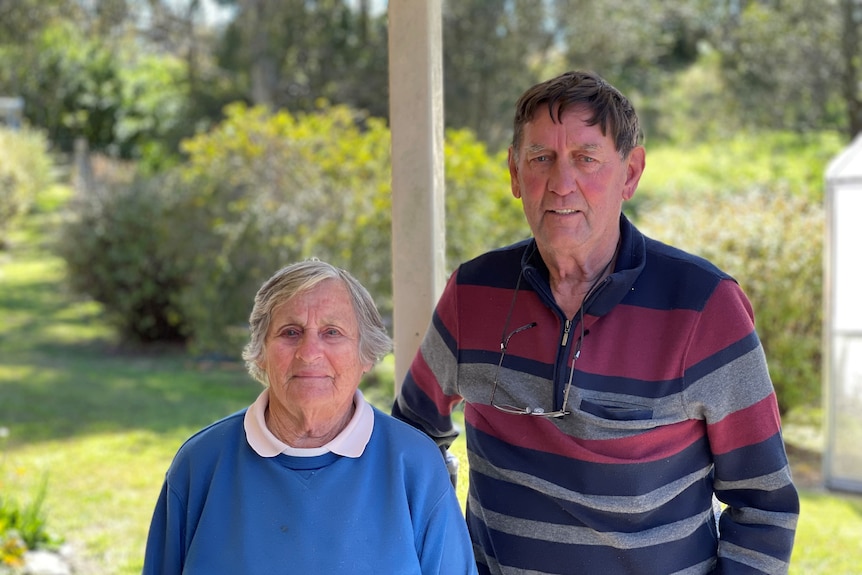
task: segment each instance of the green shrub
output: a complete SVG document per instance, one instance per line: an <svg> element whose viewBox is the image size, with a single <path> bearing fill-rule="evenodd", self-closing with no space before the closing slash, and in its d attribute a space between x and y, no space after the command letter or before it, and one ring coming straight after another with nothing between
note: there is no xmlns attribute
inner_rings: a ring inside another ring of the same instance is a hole
<svg viewBox="0 0 862 575"><path fill-rule="evenodd" d="M4 485L4 475L0 473L0 574L6 568L17 569L23 565L25 553L29 550L55 547L60 541L50 534L47 528L47 520L44 508L44 503L47 492L47 478L43 479L31 501L25 504L20 503L9 491L8 487ZM7 428L0 426L0 472L5 472L2 464L5 460L5 443L9 433Z"/></svg>
<svg viewBox="0 0 862 575"><path fill-rule="evenodd" d="M351 270L371 291L382 309L390 309L389 215L391 208L389 158L389 133L384 123L341 106L295 116L286 111L272 112L237 104L227 107L225 120L214 129L183 144L188 161L181 168L188 209L197 212L198 232L211 240L208 250L196 253L193 278L181 297L183 310L191 328L190 336L197 351L237 352L237 339L245 337L245 325L255 291L276 269L297 260L315 256Z"/></svg>
<svg viewBox="0 0 862 575"><path fill-rule="evenodd" d="M184 245L186 232L191 232L182 207L183 198L174 179L167 176L128 183L115 183L73 198L68 204L67 215L57 235L57 251L66 262L68 280L72 289L103 304L109 320L125 339L144 342L185 340L186 321L177 301L183 288L188 285L195 245Z"/></svg>
<svg viewBox="0 0 862 575"><path fill-rule="evenodd" d="M173 339L188 342L196 353L237 355L246 336L246 323L253 296L260 284L277 269L293 261L315 256L350 270L371 291L384 315L391 315L391 206L390 133L384 122L340 106L296 116L238 104L227 107L225 120L211 131L183 143L187 161L164 176L113 185L72 202L58 249L67 263L72 287L103 303L123 335L146 341ZM447 246L450 265L503 241L512 241L526 234L518 204L511 199L504 155L491 159L483 145L467 132L452 132L446 144L447 178Z"/></svg>
<svg viewBox="0 0 862 575"><path fill-rule="evenodd" d="M55 171L53 161L49 154L47 141L42 133L25 128L16 131L0 126L0 249L9 241L9 234L19 217L27 213L35 203L38 194L49 187L55 180Z"/></svg>
<svg viewBox="0 0 862 575"><path fill-rule="evenodd" d="M641 180L635 202L643 202L648 198L689 198L707 194L744 194L754 188L769 188L785 190L793 195L803 196L814 202L822 202L824 174L828 163L847 145L840 133L824 132L801 134L786 132L761 132L756 134L740 132L726 139L701 140L691 145L648 147L646 169Z"/></svg>
<svg viewBox="0 0 862 575"><path fill-rule="evenodd" d="M21 540L28 550L49 546L55 542L47 529L47 520L43 507L45 498L47 494L47 480L43 480L32 500L26 504L22 504L14 498L5 493L0 496L0 539Z"/></svg>
<svg viewBox="0 0 862 575"><path fill-rule="evenodd" d="M453 269L458 264L487 250L509 244L529 236L530 232L525 220L520 202L512 197L506 151L491 156L484 145L469 130L450 130L446 132L445 152L446 260L448 269Z"/></svg>
<svg viewBox="0 0 862 575"><path fill-rule="evenodd" d="M782 189L762 188L735 195L704 195L682 198L665 198L662 203L640 213L636 224L648 235L707 258L736 278L752 302L758 332L765 350L781 410L785 412L794 406L819 402L821 387L820 375L822 318L822 250L824 230L824 215L822 206Z"/></svg>

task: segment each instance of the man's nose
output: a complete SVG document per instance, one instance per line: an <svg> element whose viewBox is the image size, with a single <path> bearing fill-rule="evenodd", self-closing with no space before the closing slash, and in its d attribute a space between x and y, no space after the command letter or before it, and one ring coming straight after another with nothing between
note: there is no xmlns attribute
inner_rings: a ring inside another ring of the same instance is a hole
<svg viewBox="0 0 862 575"><path fill-rule="evenodd" d="M577 190L577 171L570 161L561 160L554 163L549 181L549 190L559 195L567 195Z"/></svg>

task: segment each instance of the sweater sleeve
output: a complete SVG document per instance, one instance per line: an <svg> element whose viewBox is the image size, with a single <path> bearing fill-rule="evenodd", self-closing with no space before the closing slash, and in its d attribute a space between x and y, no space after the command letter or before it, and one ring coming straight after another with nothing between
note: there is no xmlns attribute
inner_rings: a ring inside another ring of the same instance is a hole
<svg viewBox="0 0 862 575"><path fill-rule="evenodd" d="M697 410L695 416L705 420L714 464L714 494L724 505L719 524L719 574L784 573L788 571L799 510L798 494L793 484L782 436L779 412L763 349L755 330L751 305L739 286L731 280L723 280L717 287L706 304L692 333L686 365L686 398L690 409Z"/></svg>
<svg viewBox="0 0 862 575"><path fill-rule="evenodd" d="M417 542L422 575L476 575L477 569L472 547L458 500L453 489L448 488L446 493L438 499L428 513L425 530L421 533L421 542Z"/></svg>
<svg viewBox="0 0 862 575"><path fill-rule="evenodd" d="M446 448L454 441L458 434L453 425L451 417L452 410L463 399L457 392L458 356L457 300L457 270L450 278L438 302L420 348L414 358L393 406L392 415L426 433L440 446Z"/></svg>
<svg viewBox="0 0 862 575"><path fill-rule="evenodd" d="M184 531L182 519L185 515L185 507L176 495L170 490L166 481L163 485L153 515L147 540L142 575L181 575L184 561Z"/></svg>

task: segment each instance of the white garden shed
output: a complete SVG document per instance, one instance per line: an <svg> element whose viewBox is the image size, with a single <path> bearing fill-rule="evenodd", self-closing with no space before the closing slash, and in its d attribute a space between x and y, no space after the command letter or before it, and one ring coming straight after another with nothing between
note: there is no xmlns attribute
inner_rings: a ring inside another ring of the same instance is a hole
<svg viewBox="0 0 862 575"><path fill-rule="evenodd" d="M823 461L824 482L827 488L850 491L862 492L862 220L862 132L849 146L830 163L826 172L826 232L824 246L824 322L823 376L825 443Z"/></svg>

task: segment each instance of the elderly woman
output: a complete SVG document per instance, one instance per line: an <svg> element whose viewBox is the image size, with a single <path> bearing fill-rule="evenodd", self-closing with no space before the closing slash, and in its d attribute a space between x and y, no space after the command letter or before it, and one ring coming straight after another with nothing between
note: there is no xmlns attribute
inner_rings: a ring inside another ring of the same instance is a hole
<svg viewBox="0 0 862 575"><path fill-rule="evenodd" d="M357 574L472 574L476 569L464 519L439 450L426 435L367 404L359 390L360 379L392 346L371 296L349 273L315 259L285 267L263 284L256 296L250 319L250 340L242 354L251 375L265 386L252 406L216 422L194 435L180 448L167 473L150 528L143 571L144 575Z"/></svg>

